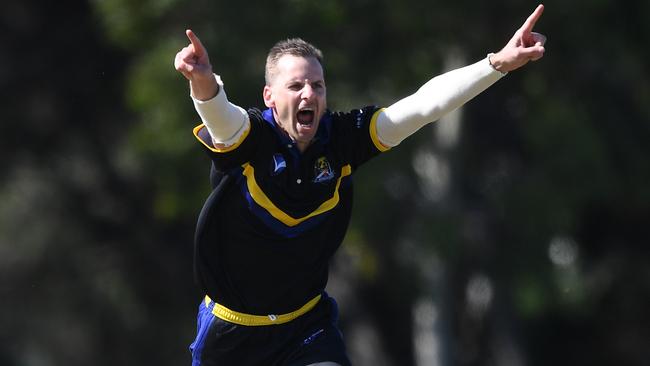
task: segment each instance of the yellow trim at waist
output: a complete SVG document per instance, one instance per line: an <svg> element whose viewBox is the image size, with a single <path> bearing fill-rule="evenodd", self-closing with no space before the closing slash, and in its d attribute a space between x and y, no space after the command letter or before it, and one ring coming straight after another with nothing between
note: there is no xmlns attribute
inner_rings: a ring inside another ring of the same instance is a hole
<svg viewBox="0 0 650 366"><path fill-rule="evenodd" d="M255 179L253 166L248 163L243 165L243 174L246 178L246 182L249 193L255 202L266 210L275 218L288 226L293 227L312 217L321 214L334 208L339 203L339 189L342 178L351 174L352 170L350 164L346 165L341 168L341 173L337 181L333 196L321 204L317 209L302 218L295 218L289 215L277 207L258 185Z"/></svg>
<svg viewBox="0 0 650 366"><path fill-rule="evenodd" d="M292 312L284 314L254 315L247 314L234 311L214 302L206 295L205 298L205 306L209 307L211 303L215 303L211 313L219 318L232 323L247 326L263 326L283 324L289 322L310 311L321 300L321 295L316 296L300 308Z"/></svg>
<svg viewBox="0 0 650 366"><path fill-rule="evenodd" d="M376 111L373 115L371 119L369 127L371 140L377 149L382 152L388 151L391 148L381 143L377 133L377 121L379 114L383 112L385 108L383 108Z"/></svg>

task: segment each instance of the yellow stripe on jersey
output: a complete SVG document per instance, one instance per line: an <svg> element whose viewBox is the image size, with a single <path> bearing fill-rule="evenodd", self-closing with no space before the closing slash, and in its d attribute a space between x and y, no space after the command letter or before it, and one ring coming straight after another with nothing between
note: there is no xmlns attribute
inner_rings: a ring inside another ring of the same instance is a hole
<svg viewBox="0 0 650 366"><path fill-rule="evenodd" d="M243 133L235 144L221 148L212 146L201 139L198 134L201 129L205 127L205 124L200 124L193 129L194 136L205 146L209 149L214 152L220 153L224 153L229 152L234 150L241 145L241 143L245 140L249 133L251 128L250 123L248 127Z"/></svg>
<svg viewBox="0 0 650 366"><path fill-rule="evenodd" d="M379 139L377 132L377 121L379 114L383 112L385 108L377 110L373 115L369 127L371 139L377 149L382 152L389 151L390 147L384 145Z"/></svg>
<svg viewBox="0 0 650 366"><path fill-rule="evenodd" d="M243 165L243 174L246 178L246 182L248 190L251 196L256 203L267 211L276 219L288 226L293 227L312 217L319 215L332 209L339 203L339 189L342 178L351 174L352 170L349 164L342 167L340 176L337 181L333 196L321 204L317 209L305 216L300 218L294 218L283 211L276 206L257 184L254 174L254 167L248 163Z"/></svg>

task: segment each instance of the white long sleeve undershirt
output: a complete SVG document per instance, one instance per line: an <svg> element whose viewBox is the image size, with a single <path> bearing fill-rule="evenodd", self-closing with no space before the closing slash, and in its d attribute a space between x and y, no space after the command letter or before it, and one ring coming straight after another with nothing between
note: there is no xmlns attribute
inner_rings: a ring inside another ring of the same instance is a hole
<svg viewBox="0 0 650 366"><path fill-rule="evenodd" d="M216 96L211 99L204 101L197 100L191 95L196 110L212 138L213 145L225 147L235 144L246 131L250 124L248 114L244 109L228 101L222 80L219 76L215 74L215 78L219 86L219 90Z"/></svg>
<svg viewBox="0 0 650 366"><path fill-rule="evenodd" d="M453 70L435 77L426 83L415 93L395 103L387 108L377 118L377 135L382 144L392 148L425 125L435 121L463 105L493 84L505 75L492 67L487 58L473 64Z"/></svg>
<svg viewBox="0 0 650 366"><path fill-rule="evenodd" d="M377 135L381 143L389 147L393 147L425 125L435 121L466 103L493 84L505 75L492 67L487 58L475 63L443 74L435 77L423 85L417 92L400 100L382 111L379 115L377 121ZM242 108L228 101L220 76L214 75L220 86L219 91L215 97L206 101L200 101L192 97L196 109L212 138L214 143L223 146L229 146L235 144L250 125L247 112Z"/></svg>

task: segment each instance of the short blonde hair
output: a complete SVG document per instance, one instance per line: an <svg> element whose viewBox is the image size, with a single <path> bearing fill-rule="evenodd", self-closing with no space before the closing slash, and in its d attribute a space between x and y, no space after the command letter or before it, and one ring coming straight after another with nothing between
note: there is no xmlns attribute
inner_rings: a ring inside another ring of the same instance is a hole
<svg viewBox="0 0 650 366"><path fill-rule="evenodd" d="M265 81L267 85L270 85L277 72L277 63L280 58L285 55L290 55L307 58L312 57L316 58L321 65L322 68L323 64L323 56L322 51L310 43L300 38L291 38L277 42L270 50L266 59L265 74Z"/></svg>

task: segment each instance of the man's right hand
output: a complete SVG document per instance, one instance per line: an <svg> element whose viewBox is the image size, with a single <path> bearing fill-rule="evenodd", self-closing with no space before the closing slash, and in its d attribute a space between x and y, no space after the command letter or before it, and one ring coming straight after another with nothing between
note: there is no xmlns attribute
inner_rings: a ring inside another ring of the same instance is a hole
<svg viewBox="0 0 650 366"><path fill-rule="evenodd" d="M174 62L175 67L184 77L190 81L192 95L199 100L208 100L214 97L219 91L219 86L213 74L207 51L193 31L188 29L186 34L190 41L189 45L181 50L177 53Z"/></svg>

